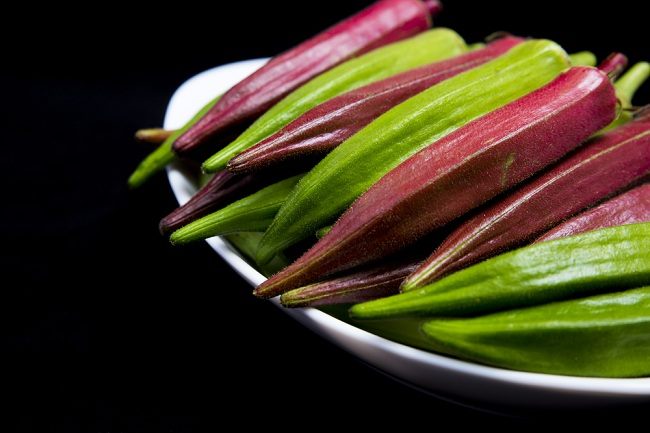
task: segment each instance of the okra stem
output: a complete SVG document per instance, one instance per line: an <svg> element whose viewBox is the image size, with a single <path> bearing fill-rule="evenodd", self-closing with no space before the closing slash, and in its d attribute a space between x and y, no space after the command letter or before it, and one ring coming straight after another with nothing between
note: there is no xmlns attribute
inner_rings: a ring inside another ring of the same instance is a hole
<svg viewBox="0 0 650 433"><path fill-rule="evenodd" d="M627 66L628 60L624 54L615 52L610 54L606 59L602 61L598 68L607 74L611 80L615 80L625 68Z"/></svg>
<svg viewBox="0 0 650 433"><path fill-rule="evenodd" d="M147 128L138 130L135 134L135 138L139 141L144 142L155 144L161 144L175 131L171 130L167 130L163 128Z"/></svg>
<svg viewBox="0 0 650 433"><path fill-rule="evenodd" d="M646 62L638 62L633 66L615 82L615 86L617 95L624 109L632 106L632 100L635 93L650 76L650 63Z"/></svg>

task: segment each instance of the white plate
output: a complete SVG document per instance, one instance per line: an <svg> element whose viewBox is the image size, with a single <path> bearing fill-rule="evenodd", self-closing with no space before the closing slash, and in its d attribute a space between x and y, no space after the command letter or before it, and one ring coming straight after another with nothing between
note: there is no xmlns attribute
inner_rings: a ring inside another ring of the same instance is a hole
<svg viewBox="0 0 650 433"><path fill-rule="evenodd" d="M462 361L424 351L393 342L362 330L315 309L285 309L280 307L281 311L289 315L316 333L352 353L369 364L394 377L428 392L484 407L488 406L536 409L554 407L559 408L622 404L650 400L650 378L626 379L583 378L512 371ZM170 129L178 128L215 95L221 93L265 63L266 59L254 59L225 65L203 72L184 83L174 94L169 104L164 121L165 128ZM208 240L209 245L238 273L253 286L260 284L265 278L251 266L228 243L217 237ZM197 189L175 166L168 170L169 180L173 191L180 204L184 204ZM280 306L277 299L270 301Z"/></svg>

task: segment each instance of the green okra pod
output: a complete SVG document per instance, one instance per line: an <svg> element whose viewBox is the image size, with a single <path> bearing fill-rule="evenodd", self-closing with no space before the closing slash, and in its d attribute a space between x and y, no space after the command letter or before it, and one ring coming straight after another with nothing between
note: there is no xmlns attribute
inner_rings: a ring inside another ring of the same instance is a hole
<svg viewBox="0 0 650 433"><path fill-rule="evenodd" d="M284 293L281 297L282 304L286 307L309 307L350 303L355 303L383 297L398 293L401 282L417 267L418 261L413 259L400 261L396 263L387 263L380 265L371 266L329 280L316 283Z"/></svg>
<svg viewBox="0 0 650 433"><path fill-rule="evenodd" d="M471 319L459 320L433 320L424 324L421 329L431 342L431 349L465 359L511 369L565 375L607 377L634 377L650 375L650 286L636 289L499 313Z"/></svg>
<svg viewBox="0 0 650 433"><path fill-rule="evenodd" d="M302 175L298 175L270 185L219 210L203 217L173 232L170 238L170 242L175 245L188 243L194 241L206 239L210 237L240 232L258 232L266 229L291 190L295 187Z"/></svg>
<svg viewBox="0 0 650 433"><path fill-rule="evenodd" d="M607 228L546 242L531 245L490 259L450 275L432 284L391 297L356 305L349 310L352 317L362 319L370 319L405 316L459 316L479 314L544 303L607 290L617 290L650 284L650 222Z"/></svg>

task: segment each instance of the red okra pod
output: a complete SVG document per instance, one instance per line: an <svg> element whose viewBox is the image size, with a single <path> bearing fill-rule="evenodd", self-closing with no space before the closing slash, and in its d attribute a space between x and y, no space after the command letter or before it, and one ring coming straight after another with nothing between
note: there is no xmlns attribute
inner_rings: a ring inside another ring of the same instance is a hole
<svg viewBox="0 0 650 433"><path fill-rule="evenodd" d="M539 237L535 242L540 242L575 235L581 233L609 227L650 221L650 184L645 184L619 195L560 224Z"/></svg>
<svg viewBox="0 0 650 433"><path fill-rule="evenodd" d="M159 226L161 233L165 234L176 230L199 218L208 214L222 207L254 190L254 188L260 186L262 179L257 175L238 175L225 171L221 171L213 176L211 180L207 183L186 203L176 209L160 221Z"/></svg>
<svg viewBox="0 0 650 433"><path fill-rule="evenodd" d="M446 60L434 63L399 74L345 93L313 108L274 134L235 157L228 164L228 170L235 172L249 172L280 163L284 161L303 157L322 156L389 109L416 94L439 82L486 62L502 54L524 40L514 37L505 37L490 43L487 47Z"/></svg>
<svg viewBox="0 0 650 433"><path fill-rule="evenodd" d="M418 267L419 261L405 261L395 264L388 264L371 266L353 273L330 280L316 283L287 292L281 296L281 303L287 307L313 307L327 305L362 302L388 296L397 293L403 280Z"/></svg>
<svg viewBox="0 0 650 433"><path fill-rule="evenodd" d="M404 284L402 289L407 290L423 286L447 274L530 241L540 234L587 207L592 206L611 195L637 181L650 172L650 116L642 116L634 121L595 138L558 163L509 194L486 207L458 227Z"/></svg>
<svg viewBox="0 0 650 433"><path fill-rule="evenodd" d="M428 233L441 227L527 178L564 155L614 119L616 111L616 98L613 86L604 71L589 67L573 67L545 86L458 129L412 156L382 178L355 202L319 242L295 262L262 285L265 293L277 294L312 282L326 275L384 257L407 246Z"/></svg>
<svg viewBox="0 0 650 433"><path fill-rule="evenodd" d="M234 128L251 121L293 90L319 74L348 59L383 45L409 37L427 29L431 23L431 17L442 8L437 0L381 0L353 16L335 25L284 53L272 59L265 65L230 89L208 113L174 142L173 149L179 154L185 154L205 144L231 132Z"/></svg>

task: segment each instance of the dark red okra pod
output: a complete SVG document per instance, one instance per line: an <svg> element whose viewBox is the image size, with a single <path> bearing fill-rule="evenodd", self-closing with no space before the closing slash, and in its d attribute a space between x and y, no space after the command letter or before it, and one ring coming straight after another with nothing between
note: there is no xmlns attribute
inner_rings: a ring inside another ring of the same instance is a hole
<svg viewBox="0 0 650 433"><path fill-rule="evenodd" d="M490 43L487 47L445 60L414 69L362 87L343 94L315 107L293 121L276 133L235 157L228 164L228 170L235 172L249 172L297 158L324 155L332 149L386 111L399 103L437 83L493 59L523 41L523 39L514 37L505 37Z"/></svg>
<svg viewBox="0 0 650 433"><path fill-rule="evenodd" d="M287 292L281 296L281 303L287 307L312 307L348 303L356 303L388 296L397 293L401 284L405 278L417 268L419 261L407 261L394 264L388 264L371 266L353 273L330 280L316 283Z"/></svg>
<svg viewBox="0 0 650 433"><path fill-rule="evenodd" d="M232 129L254 119L287 94L317 75L348 59L383 45L409 37L427 29L431 23L431 16L436 14L442 8L437 0L381 0L353 16L335 25L284 53L272 59L265 65L230 89L207 114L174 142L173 149L179 154L185 154L225 134L229 134Z"/></svg>
<svg viewBox="0 0 650 433"><path fill-rule="evenodd" d="M213 176L211 180L207 183L186 203L176 209L160 221L159 226L161 233L165 234L181 228L194 220L206 215L222 207L252 191L257 186L261 186L261 181L260 176L252 175L238 175L225 171L221 171Z"/></svg>
<svg viewBox="0 0 650 433"><path fill-rule="evenodd" d="M459 226L403 285L404 290L420 287L454 271L507 250L529 242L541 233L586 208L595 204L638 180L650 172L650 116L642 116L634 121L595 138L555 165L504 197L488 206Z"/></svg>
<svg viewBox="0 0 650 433"><path fill-rule="evenodd" d="M616 95L612 84L604 72L590 67L573 67L545 86L460 128L415 154L386 175L355 202L319 242L295 262L259 286L256 293L277 294L315 281L326 275L384 257L412 243L424 235L446 224L515 185L564 155L614 119L616 111Z"/></svg>
<svg viewBox="0 0 650 433"><path fill-rule="evenodd" d="M645 184L619 195L560 224L539 237L535 242L540 242L575 235L581 233L609 227L650 221L650 184Z"/></svg>

